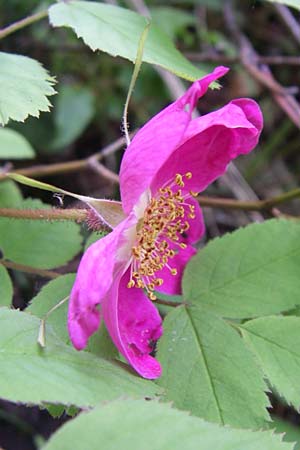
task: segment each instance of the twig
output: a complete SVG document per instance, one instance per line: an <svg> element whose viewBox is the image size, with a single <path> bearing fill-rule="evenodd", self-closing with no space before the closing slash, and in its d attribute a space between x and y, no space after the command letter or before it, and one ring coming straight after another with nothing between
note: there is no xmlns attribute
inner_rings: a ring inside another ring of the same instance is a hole
<svg viewBox="0 0 300 450"><path fill-rule="evenodd" d="M102 164L94 157L90 157L88 160L89 160L89 167L90 167L94 170L100 175L104 178L108 179L109 180L113 183L118 184L119 182L119 176L114 172L110 170Z"/></svg>
<svg viewBox="0 0 300 450"><path fill-rule="evenodd" d="M242 33L238 27L237 23L236 23L230 0L227 0L225 4L224 13L227 26L239 46L240 55L240 59L246 69L252 76L255 79L270 90L274 99L290 118L299 129L300 127L300 106L294 97L284 88L277 81L273 76L268 66L266 65L259 65L257 60L258 56L249 40Z"/></svg>
<svg viewBox="0 0 300 450"><path fill-rule="evenodd" d="M48 14L48 10L46 10L31 15L12 24L2 29L0 29L0 39L2 39L7 36L15 32L42 19L46 18Z"/></svg>
<svg viewBox="0 0 300 450"><path fill-rule="evenodd" d="M48 278L52 279L56 278L60 276L60 274L54 271L47 270L41 269L36 268L24 265L9 261L5 260L0 260L0 264L9 269L20 271L25 273L37 275L44 278Z"/></svg>
<svg viewBox="0 0 300 450"><path fill-rule="evenodd" d="M300 25L296 20L291 11L286 6L278 4L275 4L274 7L280 17L287 26L287 27L291 33L299 45L300 43Z"/></svg>
<svg viewBox="0 0 300 450"><path fill-rule="evenodd" d="M126 142L124 137L121 137L114 142L103 149L102 151L98 152L91 156L81 160L76 160L60 163L50 164L46 165L37 165L33 167L26 168L14 170L14 174L15 173L23 175L30 177L40 178L45 176L76 172L82 170L89 169L91 166L91 160L97 161L101 161L105 157L115 152L121 148ZM0 173L0 181L6 179L5 174L6 170L4 170L3 173ZM110 174L109 178L111 179L111 173L109 170ZM104 172L102 174L104 177ZM108 173L106 171L106 176Z"/></svg>

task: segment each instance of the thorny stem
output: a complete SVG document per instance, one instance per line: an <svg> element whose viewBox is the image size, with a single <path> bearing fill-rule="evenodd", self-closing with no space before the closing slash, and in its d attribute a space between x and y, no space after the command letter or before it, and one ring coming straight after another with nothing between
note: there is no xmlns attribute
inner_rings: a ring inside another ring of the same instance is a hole
<svg viewBox="0 0 300 450"><path fill-rule="evenodd" d="M198 196L199 203L203 206L212 208L235 209L250 211L271 211L273 207L291 200L300 197L300 188L296 188L278 196L266 200L248 201L242 201L233 199L213 197L203 196ZM48 209L30 209L4 208L0 208L0 217L5 217L18 219L37 220L66 220L75 221L79 223L85 222L89 216L89 209L60 209L56 208Z"/></svg>
<svg viewBox="0 0 300 450"><path fill-rule="evenodd" d="M35 268L33 267L20 264L2 259L0 259L0 264L5 267L9 269L15 270L30 274L36 275L44 278L48 278L52 279L56 278L60 276L60 274L54 271L47 270Z"/></svg>
<svg viewBox="0 0 300 450"><path fill-rule="evenodd" d="M38 12L16 22L2 29L0 29L0 39L2 39L11 34L15 32L42 19L46 18L48 14L47 10L39 12Z"/></svg>

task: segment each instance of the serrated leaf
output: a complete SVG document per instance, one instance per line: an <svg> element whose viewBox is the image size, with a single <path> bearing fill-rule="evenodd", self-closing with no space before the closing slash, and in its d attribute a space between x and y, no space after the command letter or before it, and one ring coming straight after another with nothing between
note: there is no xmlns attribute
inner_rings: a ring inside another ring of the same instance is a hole
<svg viewBox="0 0 300 450"><path fill-rule="evenodd" d="M11 208L20 206L23 200L21 192L18 187L14 182L10 180L5 180L7 181L1 181L0 186L0 207L3 208Z"/></svg>
<svg viewBox="0 0 300 450"><path fill-rule="evenodd" d="M296 444L293 450L300 450L300 426L295 425L285 420L273 416L272 421L271 428L275 430L276 433L284 433L283 440L285 442L296 442Z"/></svg>
<svg viewBox="0 0 300 450"><path fill-rule="evenodd" d="M71 260L81 250L82 238L80 234L80 228L77 224L65 221L58 222L50 222L34 220L27 220L4 218L0 218L0 247L5 259L21 264L44 269L48 269L60 266ZM49 208L49 205L44 204L38 200L26 199L22 204L22 208Z"/></svg>
<svg viewBox="0 0 300 450"><path fill-rule="evenodd" d="M237 318L246 318L277 313L293 308L295 304L300 303L299 297L300 283L299 271L300 259L300 226L298 222L274 219L260 224L252 224L235 232L213 240L191 260L186 269L183 279L183 291L185 300L205 307L222 316Z"/></svg>
<svg viewBox="0 0 300 450"><path fill-rule="evenodd" d="M49 111L50 103L47 97L56 93L53 88L54 80L42 66L39 62L31 58L25 56L0 52L0 124L4 125L8 123L9 119L23 122L29 115L37 117L41 111Z"/></svg>
<svg viewBox="0 0 300 450"><path fill-rule="evenodd" d="M72 28L79 37L83 38L84 42L94 50L101 50L114 56L120 56L134 62L136 58L139 40L147 23L144 17L132 11L119 7L95 2L71 0L67 2L61 2L50 7L49 10L49 16L51 24L56 27L65 26ZM143 53L143 61L160 66L174 73L179 76L192 81L202 77L205 73L194 66L176 49L170 39L156 25L152 24L151 25Z"/></svg>
<svg viewBox="0 0 300 450"><path fill-rule="evenodd" d="M26 313L0 308L0 362L1 372L0 397L11 401L31 404L56 403L88 408L95 405L102 401L111 400L126 395L138 397L154 397L159 391L159 387L152 383L129 373L126 369L86 352L79 352L61 342L56 336L50 326L47 327L47 345L43 350L37 343L37 337L39 325L39 319Z"/></svg>
<svg viewBox="0 0 300 450"><path fill-rule="evenodd" d="M133 400L128 399L111 402L97 407L92 411L81 414L76 418L64 425L58 432L54 434L42 449L47 450L77 450L85 448L91 450L98 449L101 441L101 448L108 450L122 449L139 450L165 450L169 449L176 450L206 450L210 449L219 450L292 450L292 444L281 443L281 437L274 435L270 431L256 432L245 430L235 430L228 427L220 427L172 408L168 405L153 401Z"/></svg>
<svg viewBox="0 0 300 450"><path fill-rule="evenodd" d="M273 3L277 3L289 6L297 9L300 10L300 4L299 0L268 0L268 1Z"/></svg>
<svg viewBox="0 0 300 450"><path fill-rule="evenodd" d="M12 301L13 292L13 288L11 280L9 275L5 267L0 264L0 307L5 306L10 306Z"/></svg>
<svg viewBox="0 0 300 450"><path fill-rule="evenodd" d="M26 312L34 315L39 318L43 318L52 308L69 295L75 279L75 274L66 274L48 282L32 300L26 310ZM51 313L47 319L46 324L50 325L63 342L68 343L69 341L67 326L67 318L68 300L64 304ZM47 335L46 337L46 346L47 344Z"/></svg>
<svg viewBox="0 0 300 450"><path fill-rule="evenodd" d="M271 317L261 318L247 322L241 329L246 342L255 354L264 372L272 384L284 398L298 409L300 405L300 389L299 385L300 373L300 317L284 317Z"/></svg>
<svg viewBox="0 0 300 450"><path fill-rule="evenodd" d="M0 159L24 159L33 158L35 154L33 149L29 142L19 133L13 130L6 128L0 128Z"/></svg>
<svg viewBox="0 0 300 450"><path fill-rule="evenodd" d="M262 374L256 365L251 354L244 345L237 332L222 320L199 308L179 307L167 315L164 324L164 333L158 344L158 358L162 364L163 373L158 383L166 389L166 398L173 401L176 407L186 410L209 421L245 428L257 428L265 426L268 419L266 408L269 404L263 390L267 389L262 378Z"/></svg>
<svg viewBox="0 0 300 450"><path fill-rule="evenodd" d="M95 112L95 107L94 96L90 89L77 85L64 85L60 88L54 110L55 137L51 143L50 141L49 149L56 150L62 148L70 144L78 138L90 122Z"/></svg>
<svg viewBox="0 0 300 450"><path fill-rule="evenodd" d="M75 274L66 274L48 282L32 300L26 310L26 312L30 313L42 319L54 307L62 300L69 296L72 287L75 279ZM103 322L102 321L100 328L89 340L86 350L87 351L107 359L113 359L118 356L118 352L111 339L107 331ZM58 308L53 311L46 319L46 324L50 325L63 342L71 345L67 329L67 323L68 301L66 301ZM47 332L45 338L45 343L47 346Z"/></svg>

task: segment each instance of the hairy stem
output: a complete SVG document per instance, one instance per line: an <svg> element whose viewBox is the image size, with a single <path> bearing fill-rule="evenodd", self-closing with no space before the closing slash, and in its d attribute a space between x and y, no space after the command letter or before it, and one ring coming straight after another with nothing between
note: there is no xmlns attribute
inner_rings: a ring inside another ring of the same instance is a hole
<svg viewBox="0 0 300 450"><path fill-rule="evenodd" d="M46 18L48 14L47 10L39 12L26 17L0 30L0 39L2 39L11 34L15 32L42 19Z"/></svg>

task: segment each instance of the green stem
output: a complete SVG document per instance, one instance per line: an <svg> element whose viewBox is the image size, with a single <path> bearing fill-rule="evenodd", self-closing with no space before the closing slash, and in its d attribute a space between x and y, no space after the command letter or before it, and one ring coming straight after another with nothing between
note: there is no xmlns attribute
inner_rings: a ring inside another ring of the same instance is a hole
<svg viewBox="0 0 300 450"><path fill-rule="evenodd" d="M48 13L47 9L44 11L38 12L16 22L0 30L0 39L2 39L11 34L15 32L42 19L47 17Z"/></svg>

